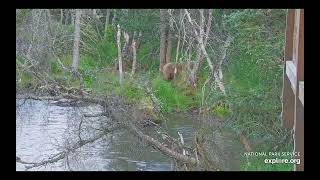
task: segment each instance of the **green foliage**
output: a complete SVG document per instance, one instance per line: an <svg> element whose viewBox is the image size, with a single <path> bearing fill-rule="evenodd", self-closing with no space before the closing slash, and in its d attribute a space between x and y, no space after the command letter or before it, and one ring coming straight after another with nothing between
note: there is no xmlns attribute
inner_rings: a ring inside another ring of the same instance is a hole
<svg viewBox="0 0 320 180"><path fill-rule="evenodd" d="M162 77L158 76L158 77L152 80L152 85L155 91L155 94L158 99L162 102L164 111L169 112L170 112L175 109L175 110L182 111L186 111L188 108L192 103L192 99L184 94L183 93L172 86L171 82L165 81Z"/></svg>
<svg viewBox="0 0 320 180"><path fill-rule="evenodd" d="M243 132L252 138L270 135L270 141L274 141L283 136L284 132L280 122L281 106L281 102L280 98L282 85L282 73L281 58L283 53L285 26L285 10L238 10L230 13L224 17L226 23L226 27L231 33L234 38L234 41L229 50L228 57L229 61L227 65L229 69L225 69L225 76L226 88L230 95L228 98L232 105L233 115L235 119L234 127Z"/></svg>
<svg viewBox="0 0 320 180"><path fill-rule="evenodd" d="M106 64L110 65L115 63L114 60L115 59L116 59L118 54L117 53L117 47L115 41L113 40L104 39L103 41L97 44L97 57L101 63L102 64L106 65Z"/></svg>
<svg viewBox="0 0 320 180"><path fill-rule="evenodd" d="M62 56L61 59L60 59L64 66L69 67L69 69L72 65L72 55L64 55L66 56Z"/></svg>
<svg viewBox="0 0 320 180"><path fill-rule="evenodd" d="M136 101L140 100L145 97L145 95L144 91L135 85L134 85L132 80L125 80L122 86L119 86L118 91L117 91L119 96L127 98L130 101Z"/></svg>
<svg viewBox="0 0 320 180"><path fill-rule="evenodd" d="M30 9L20 9L18 10L17 8L16 13L16 28L17 26L16 30L17 29L21 26L24 21L26 21L27 18L31 11Z"/></svg>
<svg viewBox="0 0 320 180"><path fill-rule="evenodd" d="M22 88L30 88L32 86L32 82L33 78L29 73L24 72L24 74L23 72L20 78L21 79L20 83L19 83Z"/></svg>
<svg viewBox="0 0 320 180"><path fill-rule="evenodd" d="M231 113L229 109L226 105L222 104L217 104L219 105L214 106L212 111L214 115L218 117L219 118L225 118L231 114L229 113Z"/></svg>
<svg viewBox="0 0 320 180"><path fill-rule="evenodd" d="M51 65L51 73L56 74L61 74L62 72L62 70L58 62L57 61L53 61L52 59L51 63L50 67Z"/></svg>
<svg viewBox="0 0 320 180"><path fill-rule="evenodd" d="M117 11L118 17L118 22L122 29L131 34L135 31L137 32L141 31L144 39L153 41L154 39L159 37L158 34L158 29L159 15L158 17L159 10L149 9L143 9L136 10L138 9L133 9L131 10L125 10Z"/></svg>
<svg viewBox="0 0 320 180"><path fill-rule="evenodd" d="M141 42L141 45L137 52L137 57L138 63L139 63L142 70L146 71L151 70L149 71L153 71L156 73L159 69L159 58L158 53L155 53L157 49L159 46L160 42L156 41L147 41L145 42Z"/></svg>
<svg viewBox="0 0 320 180"><path fill-rule="evenodd" d="M93 82L92 87L93 94L98 96L113 95L118 87L119 87L119 77L107 71L100 71L102 72L98 72L96 76L97 77L95 81Z"/></svg>

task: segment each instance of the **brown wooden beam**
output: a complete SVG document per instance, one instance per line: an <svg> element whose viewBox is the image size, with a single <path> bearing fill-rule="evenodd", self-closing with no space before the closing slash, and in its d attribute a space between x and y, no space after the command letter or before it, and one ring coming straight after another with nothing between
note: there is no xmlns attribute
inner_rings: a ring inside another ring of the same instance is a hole
<svg viewBox="0 0 320 180"><path fill-rule="evenodd" d="M296 83L297 87L296 88L295 105L294 138L294 152L298 152L300 153L300 157L296 157L300 159L300 164L296 164L295 166L295 170L298 171L304 171L304 107L302 103L299 98L299 81L304 81L304 10L296 10L296 21L294 22L298 23L297 31L298 31L296 42L297 46L296 55L297 77Z"/></svg>
<svg viewBox="0 0 320 180"><path fill-rule="evenodd" d="M292 60L293 52L293 40L294 20L295 10L293 9L289 9L287 13L286 35L285 44L285 52L284 57L285 63L284 61L283 82L283 90L282 94L283 102L282 110L283 108L282 119L282 125L287 128L291 129L293 128L294 120L294 95L293 90L292 90L290 81L286 74L286 61L290 61Z"/></svg>

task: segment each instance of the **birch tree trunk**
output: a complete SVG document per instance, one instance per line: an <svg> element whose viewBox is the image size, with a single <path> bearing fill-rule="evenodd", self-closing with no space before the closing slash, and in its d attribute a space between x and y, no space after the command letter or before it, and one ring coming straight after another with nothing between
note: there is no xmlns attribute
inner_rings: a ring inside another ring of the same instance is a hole
<svg viewBox="0 0 320 180"><path fill-rule="evenodd" d="M213 66L212 62L207 53L204 45L203 39L204 38L200 36L195 27L191 19L189 12L186 9L185 11L190 24L192 25L195 36L196 35L198 42L200 46L200 48L202 52L206 58L209 66L212 71L213 71Z"/></svg>
<svg viewBox="0 0 320 180"><path fill-rule="evenodd" d="M118 54L119 70L119 80L121 86L123 79L122 64L122 57L121 50L120 39L121 33L120 26L118 23L117 27L118 29L117 34L117 38Z"/></svg>
<svg viewBox="0 0 320 180"><path fill-rule="evenodd" d="M133 36L132 43L132 47L131 45L133 54L132 71L131 75L132 77L135 73L136 67L136 47L135 36L136 32L135 31Z"/></svg>
<svg viewBox="0 0 320 180"><path fill-rule="evenodd" d="M60 12L60 24L63 24L63 9L61 9Z"/></svg>
<svg viewBox="0 0 320 180"><path fill-rule="evenodd" d="M127 61L128 54L128 50L130 45L129 44L129 40L130 38L128 33L124 31L123 30L123 35L125 40L125 44L123 46L122 51L122 55L123 61Z"/></svg>
<svg viewBox="0 0 320 180"><path fill-rule="evenodd" d="M224 94L224 95L226 94L224 85L223 81L222 64L224 61L226 56L227 50L230 45L232 40L231 36L228 36L221 50L221 54L219 62L218 61L217 69L214 73L215 81L217 84L219 88Z"/></svg>
<svg viewBox="0 0 320 180"><path fill-rule="evenodd" d="M81 13L81 9L77 9L76 12L75 28L74 39L73 56L72 68L76 71L78 69L79 63L79 52L80 36L80 23Z"/></svg>
<svg viewBox="0 0 320 180"><path fill-rule="evenodd" d="M97 10L98 9L93 9L93 17L98 19Z"/></svg>
<svg viewBox="0 0 320 180"><path fill-rule="evenodd" d="M212 19L212 9L209 9L208 15L208 19L206 33L204 37L204 20L203 10L199 10L200 12L200 35L202 39L204 38L204 46L206 46L210 30ZM195 64L191 72L190 77L190 83L194 86L196 86L197 82L197 77L199 70L200 67L203 61L203 54L201 50L200 45L198 50Z"/></svg>
<svg viewBox="0 0 320 180"><path fill-rule="evenodd" d="M178 62L179 53L180 47L181 31L181 28L180 29L179 27L178 34L178 39L176 51L176 55L175 62ZM182 9L180 10L179 19L180 27L181 27L182 23L182 14L183 10Z"/></svg>

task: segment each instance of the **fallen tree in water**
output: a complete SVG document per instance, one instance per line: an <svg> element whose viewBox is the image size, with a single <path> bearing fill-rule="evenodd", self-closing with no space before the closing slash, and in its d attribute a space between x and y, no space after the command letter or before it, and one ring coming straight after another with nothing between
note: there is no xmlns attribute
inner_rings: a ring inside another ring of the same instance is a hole
<svg viewBox="0 0 320 180"><path fill-rule="evenodd" d="M217 169L207 169L202 162L203 153L198 150L201 148L193 148L187 147L178 140L170 136L158 125L157 125L159 137L155 138L149 135L147 135L143 132L143 128L139 128L139 119L132 118L133 107L125 106L120 99L113 97L103 98L66 94L57 96L45 96L23 95L17 96L17 99L47 100L57 101L67 99L71 102L76 101L82 101L84 102L98 104L104 107L104 112L96 114L84 114L84 117L88 118L90 117L105 116L112 119L100 129L105 129L94 137L82 140L81 138L75 143L67 147L62 151L45 160L38 162L29 162L25 161L20 157L18 157L16 162L26 164L26 169L38 167L57 162L67 157L69 153L89 143L92 143L108 134L116 129L123 128L127 130L137 137L145 142L163 154L173 159L180 168L185 167L186 170L191 170L195 167L208 170L219 170ZM79 132L82 130L79 124ZM186 153L186 149L188 149L189 153ZM133 121L128 121L129 119Z"/></svg>
<svg viewBox="0 0 320 180"><path fill-rule="evenodd" d="M123 128L127 130L137 137L163 154L173 159L177 169L182 168L185 170L190 170L194 169L199 170L220 170L212 160L208 165L208 161L201 144L196 141L194 143L194 148L186 147L181 141L174 138L169 135L158 125L156 125L157 129L158 137L156 138L146 134L143 131L143 126L141 127L142 120L133 115L136 108L129 105L121 99L115 96L99 97L94 97L92 96L82 88L75 91L70 91L70 89L58 84L54 83L54 85L50 84L46 84L46 90L50 90L55 92L56 96L17 95L16 99L28 99L44 101L55 101L55 103L69 103L71 104L79 102L91 103L101 105L103 108L103 112L96 114L84 114L83 118L87 118L100 116L104 116L110 119L107 124L102 124L100 129L104 129L93 137L82 140L81 136L80 136L82 128L82 119L77 128L79 140L72 145L68 145L64 150L47 159L37 162L29 162L25 161L20 157L15 158L17 163L26 164L26 169L38 167L57 162L65 158L72 152L87 144L92 143L108 134L116 129ZM154 109L161 119L165 120L165 116L163 115L161 102L156 98L152 89L146 84L144 84L139 87L145 90L145 94L150 97L153 103Z"/></svg>

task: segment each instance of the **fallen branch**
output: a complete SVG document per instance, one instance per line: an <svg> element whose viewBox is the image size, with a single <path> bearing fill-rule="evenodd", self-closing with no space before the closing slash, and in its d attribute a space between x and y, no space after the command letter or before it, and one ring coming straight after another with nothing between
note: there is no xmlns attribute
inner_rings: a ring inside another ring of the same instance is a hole
<svg viewBox="0 0 320 180"><path fill-rule="evenodd" d="M128 127L131 132L136 135L140 138L144 140L149 144L153 146L153 147L157 149L162 153L179 161L193 165L197 165L197 161L195 158L184 155L183 155L180 153L172 150L168 148L161 143L157 140L147 135L146 135L135 127L133 124L130 124L125 127Z"/></svg>

